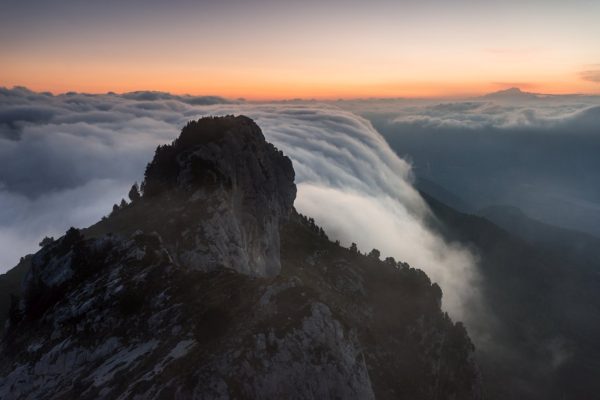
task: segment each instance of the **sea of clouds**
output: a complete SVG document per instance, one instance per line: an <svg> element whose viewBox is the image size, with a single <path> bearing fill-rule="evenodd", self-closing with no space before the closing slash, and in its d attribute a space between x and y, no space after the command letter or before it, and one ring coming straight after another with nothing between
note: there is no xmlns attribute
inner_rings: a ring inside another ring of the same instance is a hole
<svg viewBox="0 0 600 400"><path fill-rule="evenodd" d="M245 114L256 120L266 137L293 160L298 188L296 206L300 212L315 218L331 237L346 246L355 241L364 253L376 247L384 257L391 256L424 270L444 291L444 308L456 317L466 319L466 308L475 307L478 297L478 279L475 256L455 243L448 243L429 228L427 221L431 216L427 206L413 185L413 166L396 154L404 154L402 147L416 143L426 149L444 148L436 154L424 153L433 160L441 159L456 146L462 150L453 157L466 160L477 158L475 152L486 146L470 147L474 134L484 137L524 137L541 134L562 138L558 132L571 132L571 137L597 138L593 133L600 113L596 98L585 97L538 99L480 99L461 101L374 100L319 103L310 101L303 102L255 103L229 100L213 96L179 96L158 92L94 95L75 93L55 95L18 88L0 88L0 272L8 270L24 255L36 251L43 236L60 236L69 226L86 227L109 213L113 205L125 196L132 183L141 181L146 163L151 159L156 146L173 141L187 121L207 115ZM482 167L486 163L478 161L468 170L493 175ZM410 141L394 142L399 132ZM495 155L503 148L494 143ZM384 132L385 139L373 126ZM594 144L586 146L593 153Z"/></svg>
<svg viewBox="0 0 600 400"><path fill-rule="evenodd" d="M315 218L330 236L348 247L352 241L365 253L376 247L384 256L392 256L424 270L441 286L444 293L444 307L457 317L463 317L465 308L476 294L474 258L468 251L455 244L447 243L430 229L425 222L431 215L426 205L412 184L411 166L392 151L384 139L367 120L332 104L321 104L312 102L265 104L229 101L216 97L175 96L158 92L94 95L71 93L60 95L32 92L24 88L0 89L0 267L3 272L15 265L21 256L36 251L43 236L60 236L69 226L86 227L110 212L112 205L124 197L132 183L141 180L146 163L150 160L157 145L172 141L187 121L206 115L244 114L256 120L267 138L292 159L296 173L298 194L295 205L300 212Z"/></svg>

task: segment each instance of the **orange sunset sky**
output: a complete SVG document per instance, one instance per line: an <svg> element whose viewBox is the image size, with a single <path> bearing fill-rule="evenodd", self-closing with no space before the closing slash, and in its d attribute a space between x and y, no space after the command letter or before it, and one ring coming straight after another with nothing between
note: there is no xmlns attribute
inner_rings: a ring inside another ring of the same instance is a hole
<svg viewBox="0 0 600 400"><path fill-rule="evenodd" d="M175 93L206 94L261 100L299 97L330 98L371 97L425 97L475 95L515 86L528 91L548 93L600 93L600 1L442 1L379 1L365 2L337 0L290 2L264 0L208 2L177 0L166 5L156 1L126 1L84 2L68 0L44 1L9 1L0 16L0 86L22 85L34 90L55 92L76 91L91 92L157 90Z"/></svg>

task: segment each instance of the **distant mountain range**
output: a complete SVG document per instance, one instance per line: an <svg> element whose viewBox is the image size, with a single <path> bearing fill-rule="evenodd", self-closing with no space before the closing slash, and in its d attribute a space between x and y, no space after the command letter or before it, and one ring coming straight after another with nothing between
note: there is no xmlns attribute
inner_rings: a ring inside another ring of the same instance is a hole
<svg viewBox="0 0 600 400"><path fill-rule="evenodd" d="M597 95L575 94L577 93L569 94L549 94L530 92L524 91L517 87L512 87L510 88L489 93L479 97L479 99L497 101L503 101L517 103L524 101L537 101L542 100L557 101L591 99L597 98Z"/></svg>

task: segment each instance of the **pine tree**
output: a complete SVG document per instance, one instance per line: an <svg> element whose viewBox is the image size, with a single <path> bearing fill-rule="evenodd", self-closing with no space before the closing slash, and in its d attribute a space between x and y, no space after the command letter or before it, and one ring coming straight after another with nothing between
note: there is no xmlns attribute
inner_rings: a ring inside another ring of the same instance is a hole
<svg viewBox="0 0 600 400"><path fill-rule="evenodd" d="M374 248L375 249L372 249L368 256L373 258L378 259L380 258L380 252L379 250Z"/></svg>
<svg viewBox="0 0 600 400"><path fill-rule="evenodd" d="M134 203L141 199L141 196L139 188L137 182L135 182L132 186L128 194L128 196L132 203Z"/></svg>
<svg viewBox="0 0 600 400"><path fill-rule="evenodd" d="M49 237L45 236L39 244L40 247L45 247L45 246L54 242L54 238L53 237Z"/></svg>

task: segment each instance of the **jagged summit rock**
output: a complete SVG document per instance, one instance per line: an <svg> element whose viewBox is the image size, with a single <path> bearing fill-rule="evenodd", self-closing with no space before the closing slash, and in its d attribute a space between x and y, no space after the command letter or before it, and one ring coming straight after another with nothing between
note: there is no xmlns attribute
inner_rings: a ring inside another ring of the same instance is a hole
<svg viewBox="0 0 600 400"><path fill-rule="evenodd" d="M292 206L295 194L291 161L265 141L257 126L246 117L224 117L191 122L173 144L159 148L147 171L142 198L116 207L111 215L85 230L70 229L63 237L48 241L24 266L30 265L18 298L13 296L8 325L0 344L0 399L391 399L480 399L480 380L473 356L474 348L462 324L453 322L440 308L442 291L423 272L391 259L381 262L376 254L368 256L330 241L314 221L297 213Z"/></svg>
<svg viewBox="0 0 600 400"><path fill-rule="evenodd" d="M249 191L244 200L248 199L255 193L263 197L273 196L281 203L276 206L289 212L295 198L294 171L290 160L265 139L260 129L253 120L244 116L227 116L225 117L207 117L188 123L183 129L179 137L170 145L159 146L152 161L148 164L142 188L145 196L155 196L168 189L178 188L191 191L221 188L242 189Z"/></svg>
<svg viewBox="0 0 600 400"><path fill-rule="evenodd" d="M280 270L280 225L290 214L296 194L293 168L290 159L266 141L260 129L251 119L244 116L227 116L223 117L208 117L190 122L184 127L179 137L170 145L159 146L152 161L147 166L142 189L146 204L161 202L165 209L158 214L169 218L159 219L154 225L145 227L145 231L156 231L160 233L174 258L183 266L208 271L222 266L252 275L265 276L277 274Z"/></svg>

